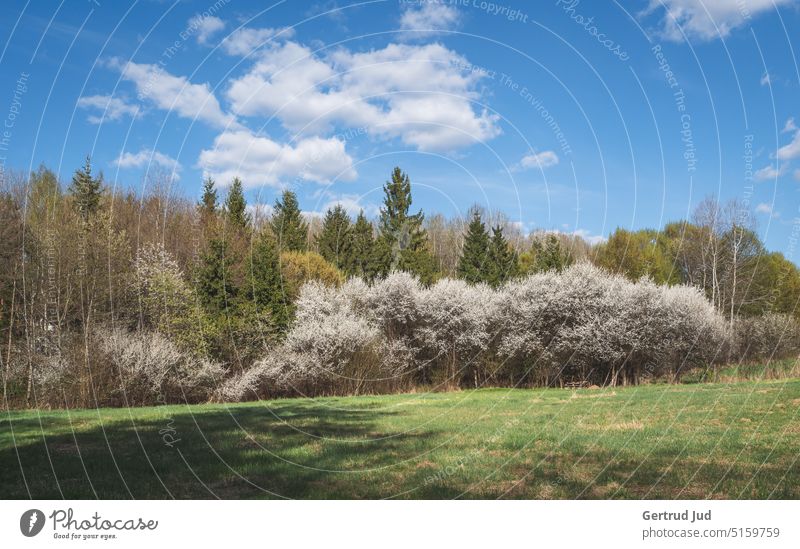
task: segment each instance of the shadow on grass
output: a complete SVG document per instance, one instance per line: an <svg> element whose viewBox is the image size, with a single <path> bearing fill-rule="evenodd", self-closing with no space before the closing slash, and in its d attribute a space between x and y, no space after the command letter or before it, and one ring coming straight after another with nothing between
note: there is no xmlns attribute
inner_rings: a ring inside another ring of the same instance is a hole
<svg viewBox="0 0 800 549"><path fill-rule="evenodd" d="M182 412L174 408L142 417L134 409L131 420L126 410L101 411L104 426L87 412L73 415L71 424L65 414L42 413L42 421L28 414L15 414L0 421L0 496L6 499L33 498L230 498L270 497L319 498L387 497L379 492L376 484L364 481L388 473L396 463L414 459L425 447L425 441L435 437L434 432L410 433L379 431L376 425L397 412L375 409L361 411L337 409L306 403L283 403L279 407L239 406Z"/></svg>

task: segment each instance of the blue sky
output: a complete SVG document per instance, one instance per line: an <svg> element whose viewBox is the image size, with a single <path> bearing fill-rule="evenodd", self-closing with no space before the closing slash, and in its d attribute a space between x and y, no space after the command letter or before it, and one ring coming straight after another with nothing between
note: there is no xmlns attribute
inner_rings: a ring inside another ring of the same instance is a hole
<svg viewBox="0 0 800 549"><path fill-rule="evenodd" d="M768 247L793 257L800 202L800 115L798 59L800 12L794 2L777 0L688 0L508 2L504 0L373 1L299 0L271 3L232 0L112 2L108 0L11 1L0 24L1 118L0 160L5 170L30 170L45 162L66 181L89 153L110 184L140 191L148 177L171 175L186 194L197 196L205 173L225 186L235 174L243 179L250 201L270 204L285 185L296 191L305 210L319 211L336 202L374 216L381 198L381 186L395 164L410 173L417 206L449 216L463 215L473 203L502 212L525 228L577 232L596 242L617 228L662 227L667 221L684 218L705 195L739 199L753 211Z"/></svg>

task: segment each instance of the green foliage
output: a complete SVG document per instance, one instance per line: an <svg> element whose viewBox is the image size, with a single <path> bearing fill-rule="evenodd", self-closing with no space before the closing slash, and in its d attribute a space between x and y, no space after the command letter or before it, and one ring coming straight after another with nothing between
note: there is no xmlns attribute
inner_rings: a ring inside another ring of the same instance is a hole
<svg viewBox="0 0 800 549"><path fill-rule="evenodd" d="M572 258L567 250L564 249L557 236L553 234L549 234L543 239L536 238L532 243L531 248L519 256L519 271L524 274L529 274L554 270L559 272L573 263Z"/></svg>
<svg viewBox="0 0 800 549"><path fill-rule="evenodd" d="M227 195L225 203L225 211L227 224L236 231L243 231L249 228L251 220L251 216L246 212L246 201L243 194L243 187L240 179L237 176L233 181ZM217 196L214 190L214 198ZM204 203L206 197L204 195Z"/></svg>
<svg viewBox="0 0 800 549"><path fill-rule="evenodd" d="M498 287L508 280L513 278L519 275L519 262L516 252L505 238L501 226L497 226L492 229L492 236L488 250L488 274L486 281L491 287Z"/></svg>
<svg viewBox="0 0 800 549"><path fill-rule="evenodd" d="M290 313L281 272L281 266L276 244L271 234L263 231L258 237L252 249L250 261L249 294L250 300L256 309L257 314L268 316L273 326L278 330L284 330L288 325Z"/></svg>
<svg viewBox="0 0 800 549"><path fill-rule="evenodd" d="M73 197L76 210L84 223L88 223L91 218L95 215L99 208L103 190L103 185L102 176L96 177L92 175L91 159L87 156L84 167L76 171L73 177L69 190Z"/></svg>
<svg viewBox="0 0 800 549"><path fill-rule="evenodd" d="M353 262L353 245L351 231L351 220L342 206L338 204L333 208L327 210L324 220L321 233L317 236L317 244L320 255L341 270L346 270Z"/></svg>
<svg viewBox="0 0 800 549"><path fill-rule="evenodd" d="M475 207L465 238L457 269L458 276L470 283L486 282L490 278L491 268L489 257L489 245L490 239L479 210Z"/></svg>
<svg viewBox="0 0 800 549"><path fill-rule="evenodd" d="M214 235L210 238L202 255L196 276L197 290L202 304L211 315L226 314L233 305L233 301L237 294L231 271L231 259L228 255L230 247L225 239L218 235Z"/></svg>
<svg viewBox="0 0 800 549"><path fill-rule="evenodd" d="M218 194L216 189L214 180L210 177L207 177L203 183L203 191L201 199L198 205L198 210L200 214L201 221L205 226L216 217L218 206Z"/></svg>
<svg viewBox="0 0 800 549"><path fill-rule="evenodd" d="M308 246L308 227L303 218L296 195L291 191L285 189L280 199L276 201L270 224L271 229L277 240L279 251L306 251Z"/></svg>
<svg viewBox="0 0 800 549"><path fill-rule="evenodd" d="M600 266L612 272L620 273L632 280L637 280L643 277L648 277L658 284L674 284L680 282L679 276L669 255L668 239L661 232L650 230L643 230L632 232L619 228L609 237L608 241L598 246L595 261Z"/></svg>
<svg viewBox="0 0 800 549"><path fill-rule="evenodd" d="M329 286L339 286L344 280L343 274L333 265L316 252L284 252L280 254L281 272L284 287L290 300L294 300L303 284L309 281L317 281Z"/></svg>
<svg viewBox="0 0 800 549"><path fill-rule="evenodd" d="M437 276L435 259L428 248L427 235L423 227L424 215L421 211L410 215L409 210L412 203L410 178L397 166L392 173L391 179L383 187L385 196L380 218L378 243L376 251L376 261L379 273L383 275L394 270L406 271L418 276L423 283L431 283Z"/></svg>
<svg viewBox="0 0 800 549"><path fill-rule="evenodd" d="M366 218L362 210L358 216L351 230L351 257L346 269L347 274L351 276L357 276L369 280L373 279L377 273L376 264L376 247L372 224Z"/></svg>

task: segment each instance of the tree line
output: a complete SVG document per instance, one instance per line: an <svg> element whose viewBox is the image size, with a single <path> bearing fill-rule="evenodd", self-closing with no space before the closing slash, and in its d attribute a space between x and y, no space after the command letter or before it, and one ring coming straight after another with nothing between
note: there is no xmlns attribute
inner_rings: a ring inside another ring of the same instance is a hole
<svg viewBox="0 0 800 549"><path fill-rule="evenodd" d="M697 287L732 329L742 318L796 318L800 286L799 270L779 253L766 251L745 208L735 202L722 205L707 198L689 220L671 223L662 230L615 231L606 242L592 246L578 236L542 231L526 234L502 215L472 208L465 220L428 215L412 207L411 180L399 167L394 169L384 187L384 201L374 221L362 211L353 219L340 204L329 209L322 218L304 216L295 193L284 189L267 218L247 205L241 179L231 181L222 197L215 181L206 178L198 201L180 194L167 174L149 174L144 193L109 187L88 158L66 186L45 166L33 173L5 176L0 189L0 328L4 402L14 405L84 406L213 398L215 389L223 380L241 377L283 343L295 323L302 286L311 281L335 288L354 278L373 286L396 272L410 273L424 288L449 279L496 290L539 273L558 273L585 261L636 282L644 276L660 285Z"/></svg>

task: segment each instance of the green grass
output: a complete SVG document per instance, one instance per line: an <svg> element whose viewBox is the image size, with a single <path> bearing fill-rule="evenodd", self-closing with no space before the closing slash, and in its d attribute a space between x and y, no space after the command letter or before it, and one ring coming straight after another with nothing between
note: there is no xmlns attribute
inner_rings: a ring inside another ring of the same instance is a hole
<svg viewBox="0 0 800 549"><path fill-rule="evenodd" d="M524 390L490 389L452 393L280 400L238 404L65 411L11 411L0 419L0 498L261 498L265 497L330 498L800 498L800 379L722 384L664 385L571 391L554 389Z"/></svg>

